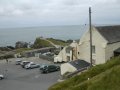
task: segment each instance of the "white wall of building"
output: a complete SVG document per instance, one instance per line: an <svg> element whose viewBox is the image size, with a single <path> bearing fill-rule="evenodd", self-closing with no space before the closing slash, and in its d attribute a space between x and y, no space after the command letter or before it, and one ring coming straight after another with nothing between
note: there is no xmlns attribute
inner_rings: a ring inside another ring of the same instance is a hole
<svg viewBox="0 0 120 90"><path fill-rule="evenodd" d="M77 69L70 64L68 63L64 63L66 64L61 64L61 75L63 75L68 72L73 72L77 70Z"/></svg>
<svg viewBox="0 0 120 90"><path fill-rule="evenodd" d="M61 61L67 62L68 61L72 61L72 51L71 49L70 53L66 53L66 48L69 46L67 46L63 48L58 55L54 57L54 61L57 61L60 57L60 60L58 60L59 62L60 61L63 60ZM77 50L78 46L77 42L74 42L70 44L71 47L75 47L76 53L76 58L77 56L77 52L78 48ZM67 59L67 56L71 57L70 58L70 60ZM59 57L57 58L55 57ZM73 58L75 58L74 56Z"/></svg>
<svg viewBox="0 0 120 90"><path fill-rule="evenodd" d="M106 56L105 54L105 59L108 60L112 57L114 56L114 51L119 48L120 48L120 42L116 42L118 43L108 44L105 50Z"/></svg>
<svg viewBox="0 0 120 90"><path fill-rule="evenodd" d="M95 28L92 28L92 44L94 45L96 50L94 51L97 53L92 54L94 61L95 59L95 64L98 64L105 63L105 48L107 43L107 39L106 41ZM88 62L90 62L90 41L89 43L90 39L90 37L89 30L88 33L87 31L81 39L79 45L80 54L79 55L79 59L86 60Z"/></svg>

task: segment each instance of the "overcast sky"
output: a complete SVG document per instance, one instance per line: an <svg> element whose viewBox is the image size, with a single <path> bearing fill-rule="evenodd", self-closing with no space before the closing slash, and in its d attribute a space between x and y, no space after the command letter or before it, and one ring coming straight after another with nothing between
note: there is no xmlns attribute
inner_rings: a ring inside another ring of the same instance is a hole
<svg viewBox="0 0 120 90"><path fill-rule="evenodd" d="M7 27L24 27L35 26L39 26L58 25L77 25L84 24L88 23L88 9L90 5L92 8L92 23L95 24L120 24L120 0L0 0L0 28Z"/></svg>

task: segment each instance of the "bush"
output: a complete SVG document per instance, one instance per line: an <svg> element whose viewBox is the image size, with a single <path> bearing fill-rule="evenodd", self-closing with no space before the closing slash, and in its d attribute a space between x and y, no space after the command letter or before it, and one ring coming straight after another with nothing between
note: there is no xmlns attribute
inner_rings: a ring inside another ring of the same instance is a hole
<svg viewBox="0 0 120 90"><path fill-rule="evenodd" d="M5 55L0 57L0 59L5 59L14 58L14 55L12 54L8 55Z"/></svg>

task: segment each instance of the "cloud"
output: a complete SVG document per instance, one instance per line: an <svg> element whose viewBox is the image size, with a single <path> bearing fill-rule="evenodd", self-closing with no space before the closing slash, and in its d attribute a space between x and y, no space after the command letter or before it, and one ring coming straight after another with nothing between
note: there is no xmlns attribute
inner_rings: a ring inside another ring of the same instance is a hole
<svg viewBox="0 0 120 90"><path fill-rule="evenodd" d="M44 12L49 11L47 12L54 10L54 11L57 10L55 11L62 9L68 9L68 10L72 8L75 9L76 9L76 7L80 8L81 7L85 7L91 5L91 6L97 3L107 3L108 1L109 0L101 0L103 1L99 0L43 0L45 1L41 0L10 0L12 1L8 0L1 0L0 3L5 12L3 13L11 12L11 15L17 8L17 12L19 8L19 11L23 11L25 13L28 11L34 12L32 11L36 12L37 9L39 14L39 11L43 11ZM112 0L110 1L109 2L115 1L116 0Z"/></svg>
<svg viewBox="0 0 120 90"><path fill-rule="evenodd" d="M0 0L0 19L4 20L4 19L8 21L16 20L16 22L20 20L21 22L21 20L27 23L31 23L34 22L35 24L42 23L42 22L45 24L49 24L54 23L52 24L61 23L69 23L74 24L79 23L77 24L84 23L86 19L88 16L88 7L91 6L92 8L92 13L94 22L98 22L99 24L99 20L102 20L101 23L103 22L104 24L104 19L102 18L107 18L108 23L109 23L109 19L114 20L112 19L116 20L120 14L120 0ZM28 21L30 22L27 22ZM35 22L36 20L36 23Z"/></svg>
<svg viewBox="0 0 120 90"><path fill-rule="evenodd" d="M0 10L4 10L0 12L0 15L3 15L1 16L6 15L4 16L11 15L18 15L18 16L23 14L23 15L31 13L38 14L38 15L40 14L49 13L54 11L58 12L57 11L65 10L68 11L73 10L73 11L77 8L83 8L94 5L94 4L99 3L105 3L109 1L107 0L101 0L103 1L99 0L43 0L45 1L41 0L1 0L0 3ZM114 1L116 0L112 0L108 2Z"/></svg>

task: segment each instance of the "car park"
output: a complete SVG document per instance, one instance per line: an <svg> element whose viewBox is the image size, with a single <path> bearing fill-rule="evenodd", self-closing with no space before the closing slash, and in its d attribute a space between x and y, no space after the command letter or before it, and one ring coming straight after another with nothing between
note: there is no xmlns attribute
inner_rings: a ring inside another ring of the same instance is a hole
<svg viewBox="0 0 120 90"><path fill-rule="evenodd" d="M4 75L0 74L0 80L4 79Z"/></svg>
<svg viewBox="0 0 120 90"><path fill-rule="evenodd" d="M41 59L39 59L35 57L32 57L28 58L13 58L8 60L12 62L7 64L4 60L2 61L1 59L0 64L0 74L4 75L4 76L3 80L0 80L0 90L22 90L20 89L25 90L48 90L48 86L49 88L52 84L56 83L59 78L60 72L56 72L49 74L45 74L45 75L41 73L40 74L39 68L27 70L25 68L21 68L21 65L17 65L16 66L15 61L19 59L19 60L26 61L32 62L36 64L40 64L41 67L45 65L51 64L49 63L51 62L44 59L39 58ZM21 87L22 86L24 87Z"/></svg>
<svg viewBox="0 0 120 90"><path fill-rule="evenodd" d="M25 65L26 65L33 62L28 61L22 61L21 63L21 67L23 67L24 69Z"/></svg>
<svg viewBox="0 0 120 90"><path fill-rule="evenodd" d="M40 67L40 72L43 73L47 73L57 71L61 70L60 69L60 67L55 65L45 65L42 67Z"/></svg>
<svg viewBox="0 0 120 90"><path fill-rule="evenodd" d="M26 67L24 68L28 69L39 68L40 66L40 64L30 63L24 66Z"/></svg>
<svg viewBox="0 0 120 90"><path fill-rule="evenodd" d="M18 65L20 65L22 61L23 60L16 60L15 64Z"/></svg>

